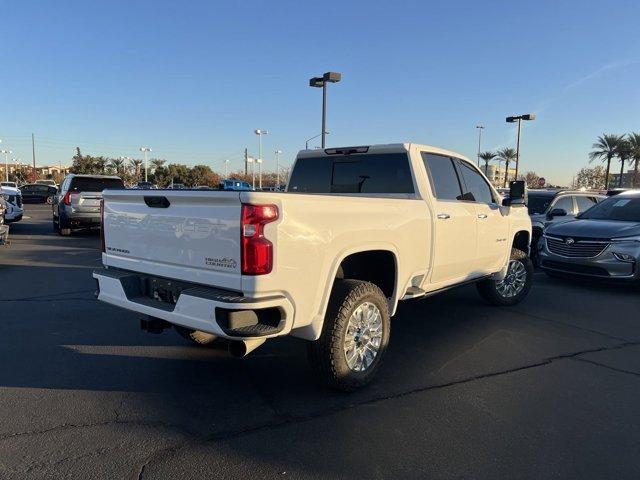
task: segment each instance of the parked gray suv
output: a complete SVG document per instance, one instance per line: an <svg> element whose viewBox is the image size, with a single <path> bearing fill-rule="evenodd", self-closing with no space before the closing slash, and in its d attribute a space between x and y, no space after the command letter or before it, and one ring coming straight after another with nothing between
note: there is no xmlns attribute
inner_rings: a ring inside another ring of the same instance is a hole
<svg viewBox="0 0 640 480"><path fill-rule="evenodd" d="M531 258L534 264L538 265L537 250L537 245L545 229L552 224L573 220L575 216L585 211L606 198L606 195L592 192L582 191L550 190L528 190L527 205L532 224Z"/></svg>
<svg viewBox="0 0 640 480"><path fill-rule="evenodd" d="M106 189L125 189L122 179L116 176L68 174L65 178L58 193L52 202L53 228L61 235L69 235L73 229L99 227L101 222L100 207L100 202L102 198L102 191Z"/></svg>
<svg viewBox="0 0 640 480"><path fill-rule="evenodd" d="M550 226L546 230L539 245L538 253L541 267L549 274L568 274L611 279L640 281L638 266L640 259L640 190L634 190L610 197L578 216L575 220Z"/></svg>

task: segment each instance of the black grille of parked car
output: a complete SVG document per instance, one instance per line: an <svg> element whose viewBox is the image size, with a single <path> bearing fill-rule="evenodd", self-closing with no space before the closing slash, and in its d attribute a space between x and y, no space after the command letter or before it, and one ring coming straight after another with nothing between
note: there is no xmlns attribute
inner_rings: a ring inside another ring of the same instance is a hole
<svg viewBox="0 0 640 480"><path fill-rule="evenodd" d="M595 257L601 253L610 244L605 241L578 239L580 238L566 237L562 238L558 237L547 237L547 246L550 252L564 257L581 258L588 258Z"/></svg>
<svg viewBox="0 0 640 480"><path fill-rule="evenodd" d="M569 272L580 274L593 275L606 277L610 276L607 270L603 268L576 264L544 260L542 263L542 267Z"/></svg>

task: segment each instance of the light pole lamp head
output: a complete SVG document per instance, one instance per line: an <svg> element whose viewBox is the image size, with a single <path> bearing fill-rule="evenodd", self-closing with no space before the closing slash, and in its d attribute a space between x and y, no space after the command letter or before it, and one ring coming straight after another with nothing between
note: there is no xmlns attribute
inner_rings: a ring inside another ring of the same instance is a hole
<svg viewBox="0 0 640 480"><path fill-rule="evenodd" d="M533 113L528 113L530 114L525 114L517 116L512 116L506 117L506 122L509 123L514 123L518 121L519 120L531 121L536 119L536 115Z"/></svg>
<svg viewBox="0 0 640 480"><path fill-rule="evenodd" d="M283 153L283 151L281 150L275 150L275 154L276 154L278 155Z"/></svg>
<svg viewBox="0 0 640 480"><path fill-rule="evenodd" d="M152 150L148 147L140 147L140 151L143 152L151 152Z"/></svg>
<svg viewBox="0 0 640 480"><path fill-rule="evenodd" d="M328 72L324 73L322 78L325 82L334 83L341 81L341 73L337 72Z"/></svg>
<svg viewBox="0 0 640 480"><path fill-rule="evenodd" d="M475 128L480 129L484 129L485 127L481 124L477 124Z"/></svg>
<svg viewBox="0 0 640 480"><path fill-rule="evenodd" d="M323 77L314 77L309 80L309 86L311 87L322 88L324 85L324 81Z"/></svg>
<svg viewBox="0 0 640 480"><path fill-rule="evenodd" d="M255 129L257 130L254 130L254 133L258 135L267 135L268 133L268 131L259 129Z"/></svg>

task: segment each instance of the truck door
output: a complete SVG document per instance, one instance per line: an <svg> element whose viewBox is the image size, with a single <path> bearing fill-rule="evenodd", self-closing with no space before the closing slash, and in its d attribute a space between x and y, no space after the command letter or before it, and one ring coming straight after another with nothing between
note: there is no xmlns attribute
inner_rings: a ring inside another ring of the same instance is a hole
<svg viewBox="0 0 640 480"><path fill-rule="evenodd" d="M433 199L434 213L434 244L431 279L432 284L443 284L454 283L462 279L475 277L472 266L474 264L477 250L477 225L475 204L462 200L462 188L458 173L451 157L424 152L420 152L429 177Z"/></svg>
<svg viewBox="0 0 640 480"><path fill-rule="evenodd" d="M503 215L502 209L498 204L490 187L486 180L474 166L462 160L455 160L463 190L463 197L475 207L477 223L477 253L475 261L475 269L486 274L495 272L503 266L510 250L507 237L509 226L507 217Z"/></svg>

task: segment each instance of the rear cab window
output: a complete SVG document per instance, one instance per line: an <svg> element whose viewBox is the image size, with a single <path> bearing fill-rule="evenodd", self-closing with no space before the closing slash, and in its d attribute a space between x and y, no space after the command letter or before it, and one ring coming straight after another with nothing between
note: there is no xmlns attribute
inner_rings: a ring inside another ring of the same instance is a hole
<svg viewBox="0 0 640 480"><path fill-rule="evenodd" d="M414 184L407 152L397 153L376 153L336 154L323 156L298 158L295 165L289 182L288 191L295 193L331 193L354 194L415 194Z"/></svg>
<svg viewBox="0 0 640 480"><path fill-rule="evenodd" d="M73 177L69 186L69 191L78 193L85 192L100 192L106 189L124 189L125 187L123 181L118 178L78 177Z"/></svg>

